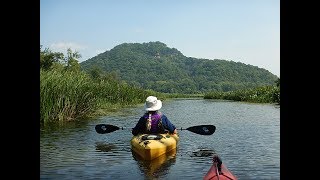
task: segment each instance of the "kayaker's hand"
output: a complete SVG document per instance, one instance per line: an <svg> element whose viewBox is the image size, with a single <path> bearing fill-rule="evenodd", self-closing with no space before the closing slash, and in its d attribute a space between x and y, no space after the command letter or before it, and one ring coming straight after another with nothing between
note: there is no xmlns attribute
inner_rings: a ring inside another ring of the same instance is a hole
<svg viewBox="0 0 320 180"><path fill-rule="evenodd" d="M177 134L177 130L176 128L173 132L173 134Z"/></svg>

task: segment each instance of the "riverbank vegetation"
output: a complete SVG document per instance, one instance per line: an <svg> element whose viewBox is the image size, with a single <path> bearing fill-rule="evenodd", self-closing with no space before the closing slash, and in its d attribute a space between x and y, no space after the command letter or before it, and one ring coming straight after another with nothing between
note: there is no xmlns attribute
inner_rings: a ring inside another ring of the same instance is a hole
<svg viewBox="0 0 320 180"><path fill-rule="evenodd" d="M254 88L238 90L234 91L225 92L221 92L215 91L209 92L204 95L204 99L222 99L238 101L242 101L260 103L275 103L280 104L280 77L276 82L276 86L263 86Z"/></svg>
<svg viewBox="0 0 320 180"><path fill-rule="evenodd" d="M81 118L84 118L109 112L121 107L126 106L134 105L139 103L143 103L148 95L156 95L162 98L163 94L148 90L144 90L125 83L121 81L111 73L104 73L95 68L89 73L81 72L77 60L75 59L81 56L76 52L72 52L69 48L67 56L66 58L62 53L51 52L48 48L42 51L40 47L40 122L41 124L53 121L68 121Z"/></svg>

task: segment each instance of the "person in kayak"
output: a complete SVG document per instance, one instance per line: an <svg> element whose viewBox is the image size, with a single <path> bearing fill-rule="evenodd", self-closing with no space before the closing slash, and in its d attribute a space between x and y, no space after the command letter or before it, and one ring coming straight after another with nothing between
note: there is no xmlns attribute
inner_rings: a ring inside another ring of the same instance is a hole
<svg viewBox="0 0 320 180"><path fill-rule="evenodd" d="M136 125L132 130L132 134L134 135L138 135L139 133L154 134L160 133L164 133L168 132L172 134L177 134L177 132L176 128L164 114L159 111L161 109L162 105L162 104L161 100L159 100L154 96L150 96L146 98L145 107L144 105L146 112L143 116L142 115Z"/></svg>

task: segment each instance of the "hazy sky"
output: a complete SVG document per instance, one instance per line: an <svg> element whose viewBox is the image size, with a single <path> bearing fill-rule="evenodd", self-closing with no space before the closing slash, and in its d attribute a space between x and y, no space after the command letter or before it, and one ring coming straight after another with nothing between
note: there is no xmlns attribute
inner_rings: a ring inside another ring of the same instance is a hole
<svg viewBox="0 0 320 180"><path fill-rule="evenodd" d="M66 52L67 47L82 54L81 62L123 43L139 43L159 41L165 43L168 47L177 49L183 54L188 57L211 59L222 59L249 64L263 68L280 77L280 0L40 0L40 44L51 49L53 51Z"/></svg>

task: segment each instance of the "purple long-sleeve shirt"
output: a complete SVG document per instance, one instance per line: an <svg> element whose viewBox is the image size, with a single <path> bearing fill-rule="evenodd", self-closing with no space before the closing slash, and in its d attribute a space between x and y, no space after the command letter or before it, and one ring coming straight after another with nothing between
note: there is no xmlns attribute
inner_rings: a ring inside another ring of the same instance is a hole
<svg viewBox="0 0 320 180"><path fill-rule="evenodd" d="M140 133L147 133L146 130L146 115L148 114L146 114L141 117L140 118L138 122L134 128L132 130L132 134L135 135L136 135ZM176 128L170 121L163 113L160 114L163 116L161 116L163 128L167 130L171 133L173 133Z"/></svg>

